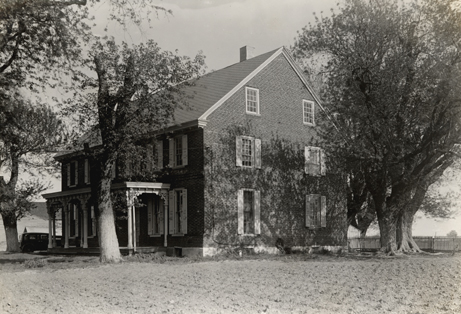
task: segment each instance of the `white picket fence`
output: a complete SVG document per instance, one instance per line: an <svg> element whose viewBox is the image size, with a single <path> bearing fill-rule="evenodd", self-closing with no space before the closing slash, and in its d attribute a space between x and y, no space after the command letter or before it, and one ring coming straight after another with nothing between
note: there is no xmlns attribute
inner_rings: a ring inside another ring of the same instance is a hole
<svg viewBox="0 0 461 314"><path fill-rule="evenodd" d="M413 238L420 249L427 251L433 252L444 251L461 251L461 237L455 237L457 238L449 237L413 237ZM379 249L381 246L379 237L367 237L363 238L357 237L348 238L349 248L357 250L371 251Z"/></svg>

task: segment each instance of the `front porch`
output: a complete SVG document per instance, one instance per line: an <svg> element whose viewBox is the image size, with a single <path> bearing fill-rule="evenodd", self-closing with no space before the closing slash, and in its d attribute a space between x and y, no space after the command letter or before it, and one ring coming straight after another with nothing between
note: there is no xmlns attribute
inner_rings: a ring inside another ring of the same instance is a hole
<svg viewBox="0 0 461 314"><path fill-rule="evenodd" d="M55 254L99 254L97 211L97 202L91 193L91 189L87 187L43 195L47 202L49 221L49 235L48 252ZM122 231L118 232L121 254L130 254L134 252L147 252L166 251L167 243L167 234L163 231L163 242L158 231L155 237L156 243L146 243L145 239L151 240L151 231L154 227L151 212L163 217L168 217L168 198L169 184L153 182L124 182L113 184L111 192L123 198L126 211L124 218ZM56 225L57 219L62 219L62 233L61 246L58 246ZM154 226L160 230L167 230L168 219L163 219L161 226ZM141 208L136 206L139 196L148 203ZM57 213L61 213L61 217L57 218Z"/></svg>

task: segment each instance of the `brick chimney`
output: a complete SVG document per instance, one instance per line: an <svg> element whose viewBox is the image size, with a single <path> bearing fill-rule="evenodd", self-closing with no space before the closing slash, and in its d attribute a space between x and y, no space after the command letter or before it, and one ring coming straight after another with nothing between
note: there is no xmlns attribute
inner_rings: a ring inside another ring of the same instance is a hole
<svg viewBox="0 0 461 314"><path fill-rule="evenodd" d="M245 47L240 48L240 62L245 61L249 59L254 57L254 47L247 46L243 46Z"/></svg>

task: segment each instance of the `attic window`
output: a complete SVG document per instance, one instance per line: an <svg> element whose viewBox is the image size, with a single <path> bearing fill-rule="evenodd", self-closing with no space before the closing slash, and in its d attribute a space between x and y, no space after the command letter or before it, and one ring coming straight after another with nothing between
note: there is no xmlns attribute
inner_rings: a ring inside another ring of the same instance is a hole
<svg viewBox="0 0 461 314"><path fill-rule="evenodd" d="M258 114L259 116L259 90L255 88L246 87L245 89L246 93L246 113L253 114Z"/></svg>
<svg viewBox="0 0 461 314"><path fill-rule="evenodd" d="M306 124L311 125L315 125L314 107L314 103L313 101L303 100L303 123Z"/></svg>

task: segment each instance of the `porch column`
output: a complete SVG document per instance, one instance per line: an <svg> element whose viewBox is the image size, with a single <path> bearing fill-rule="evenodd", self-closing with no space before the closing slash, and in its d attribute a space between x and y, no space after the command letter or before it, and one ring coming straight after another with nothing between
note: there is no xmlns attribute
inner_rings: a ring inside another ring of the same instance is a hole
<svg viewBox="0 0 461 314"><path fill-rule="evenodd" d="M167 247L167 243L168 225L169 218L168 215L168 205L169 207L168 198L168 190L163 190L160 192L160 196L163 201L163 207L164 215L163 213L164 227L164 247Z"/></svg>
<svg viewBox="0 0 461 314"><path fill-rule="evenodd" d="M66 201L63 213L65 212L64 220L65 230L64 238L65 238L64 248L69 248L69 244L70 228L70 219L69 214L70 216L69 209L69 205Z"/></svg>
<svg viewBox="0 0 461 314"><path fill-rule="evenodd" d="M84 210L83 211L83 242L82 247L84 248L88 248L87 237L88 239L88 206L85 206Z"/></svg>
<svg viewBox="0 0 461 314"><path fill-rule="evenodd" d="M129 254L131 257L132 253L133 246L132 235L132 205L133 201L131 198L131 194L128 190L126 193L127 195L128 215L128 248Z"/></svg>
<svg viewBox="0 0 461 314"><path fill-rule="evenodd" d="M52 230L52 212L51 205L49 201L46 202L46 203L48 215L48 226L49 230L48 243L48 249L50 249L53 247L52 236L53 235Z"/></svg>
<svg viewBox="0 0 461 314"><path fill-rule="evenodd" d="M136 231L137 233L136 226L136 209L134 205L134 201L133 199L133 204L131 208L132 212L132 216L133 226L132 228L133 232L133 249L135 253L136 251L136 242L137 236Z"/></svg>
<svg viewBox="0 0 461 314"><path fill-rule="evenodd" d="M52 225L53 229L52 244L53 248L57 246L56 237L56 212L57 211L53 210L53 218Z"/></svg>

